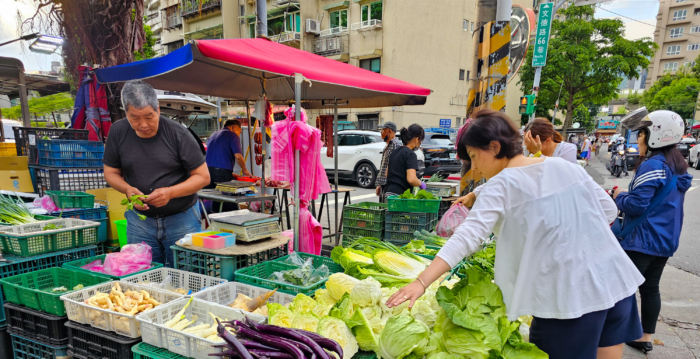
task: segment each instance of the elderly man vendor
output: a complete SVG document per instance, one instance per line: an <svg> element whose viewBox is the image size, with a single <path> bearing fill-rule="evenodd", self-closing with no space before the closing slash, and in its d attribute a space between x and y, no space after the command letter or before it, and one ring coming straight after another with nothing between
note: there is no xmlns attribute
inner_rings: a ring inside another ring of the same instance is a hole
<svg viewBox="0 0 700 359"><path fill-rule="evenodd" d="M130 81L125 84L121 93L122 104L127 118L114 123L107 140L103 159L105 179L110 186L129 197L143 195L144 206L134 205L135 212L126 211L128 243L144 243L152 247L154 262L162 263L169 267L173 267L173 255L170 246L189 233L201 231L200 211L196 192L210 183L210 176L203 156L197 143L185 127L176 122L161 116L155 90L149 85L140 81Z"/></svg>

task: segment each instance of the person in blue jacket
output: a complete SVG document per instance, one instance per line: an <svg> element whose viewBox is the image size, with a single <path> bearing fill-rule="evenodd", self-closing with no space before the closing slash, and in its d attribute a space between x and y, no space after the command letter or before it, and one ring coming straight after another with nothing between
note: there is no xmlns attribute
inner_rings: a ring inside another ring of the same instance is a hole
<svg viewBox="0 0 700 359"><path fill-rule="evenodd" d="M636 342L627 342L627 345L647 352L653 349L650 336L655 333L655 328L661 307L659 284L662 273L668 259L678 248L684 213L683 209L685 193L691 186L692 176L687 173L687 165L683 156L675 146L681 141L684 131L684 122L680 116L674 112L662 110L653 112L646 116L634 130L639 130L638 141L640 157L644 156L627 191L618 188L612 195L623 217L620 244L645 278L645 282L639 288L641 303L641 319L644 336Z"/></svg>

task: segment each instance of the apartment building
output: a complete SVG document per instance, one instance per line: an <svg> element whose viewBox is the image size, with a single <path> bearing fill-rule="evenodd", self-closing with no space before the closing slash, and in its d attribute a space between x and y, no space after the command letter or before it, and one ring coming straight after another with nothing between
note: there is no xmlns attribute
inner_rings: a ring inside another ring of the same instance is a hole
<svg viewBox="0 0 700 359"><path fill-rule="evenodd" d="M152 47L157 56L161 56L164 54L161 43L162 23L161 15L160 10L160 0L145 0L144 2L145 24L150 26L152 33L153 38L155 38L155 45Z"/></svg>
<svg viewBox="0 0 700 359"><path fill-rule="evenodd" d="M660 47L654 56L649 67L645 87L647 89L666 72L674 72L684 66L692 66L700 52L700 0L660 0L659 11L657 15L656 28L654 35L654 40Z"/></svg>

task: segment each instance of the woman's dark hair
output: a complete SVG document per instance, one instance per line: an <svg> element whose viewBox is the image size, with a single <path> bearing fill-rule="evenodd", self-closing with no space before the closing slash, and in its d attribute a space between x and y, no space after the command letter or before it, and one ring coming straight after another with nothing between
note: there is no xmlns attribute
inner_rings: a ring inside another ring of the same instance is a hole
<svg viewBox="0 0 700 359"><path fill-rule="evenodd" d="M661 154L665 157L666 163L674 174L686 174L688 166L684 156L680 153L675 144L657 149L649 149L649 155L640 153L640 158L636 168L638 169L641 162L656 155ZM650 133L649 129L647 127L640 129L640 133L644 132L644 140L648 149L648 140Z"/></svg>
<svg viewBox="0 0 700 359"><path fill-rule="evenodd" d="M514 124L504 113L488 109L478 111L471 116L473 120L469 127L462 135L459 140L457 151L460 158L469 158L466 146L488 150L492 141L498 141L501 147L499 152L495 157L499 159L505 157L509 159L523 153L522 144L522 139L519 131Z"/></svg>
<svg viewBox="0 0 700 359"><path fill-rule="evenodd" d="M413 124L408 127L408 129L404 127L400 131L400 138L403 144L403 145L407 145L412 139L417 138L422 142L425 137L425 133L422 127L417 124Z"/></svg>
<svg viewBox="0 0 700 359"><path fill-rule="evenodd" d="M543 142L550 138L551 138L554 143L559 143L563 141L563 137L560 133L555 131L553 126L551 122L544 118L536 118L535 120L527 124L524 130L525 132L530 131L533 138L539 136L541 141Z"/></svg>

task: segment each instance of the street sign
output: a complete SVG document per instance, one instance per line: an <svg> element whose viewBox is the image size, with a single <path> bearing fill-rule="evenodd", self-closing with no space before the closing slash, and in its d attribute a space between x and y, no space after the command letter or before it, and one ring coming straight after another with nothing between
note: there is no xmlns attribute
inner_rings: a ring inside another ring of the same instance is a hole
<svg viewBox="0 0 700 359"><path fill-rule="evenodd" d="M451 119L440 119L439 126L441 128L451 128Z"/></svg>
<svg viewBox="0 0 700 359"><path fill-rule="evenodd" d="M546 60L552 20L554 11L553 10L554 3L540 3L536 33L532 65L534 67L546 66Z"/></svg>

